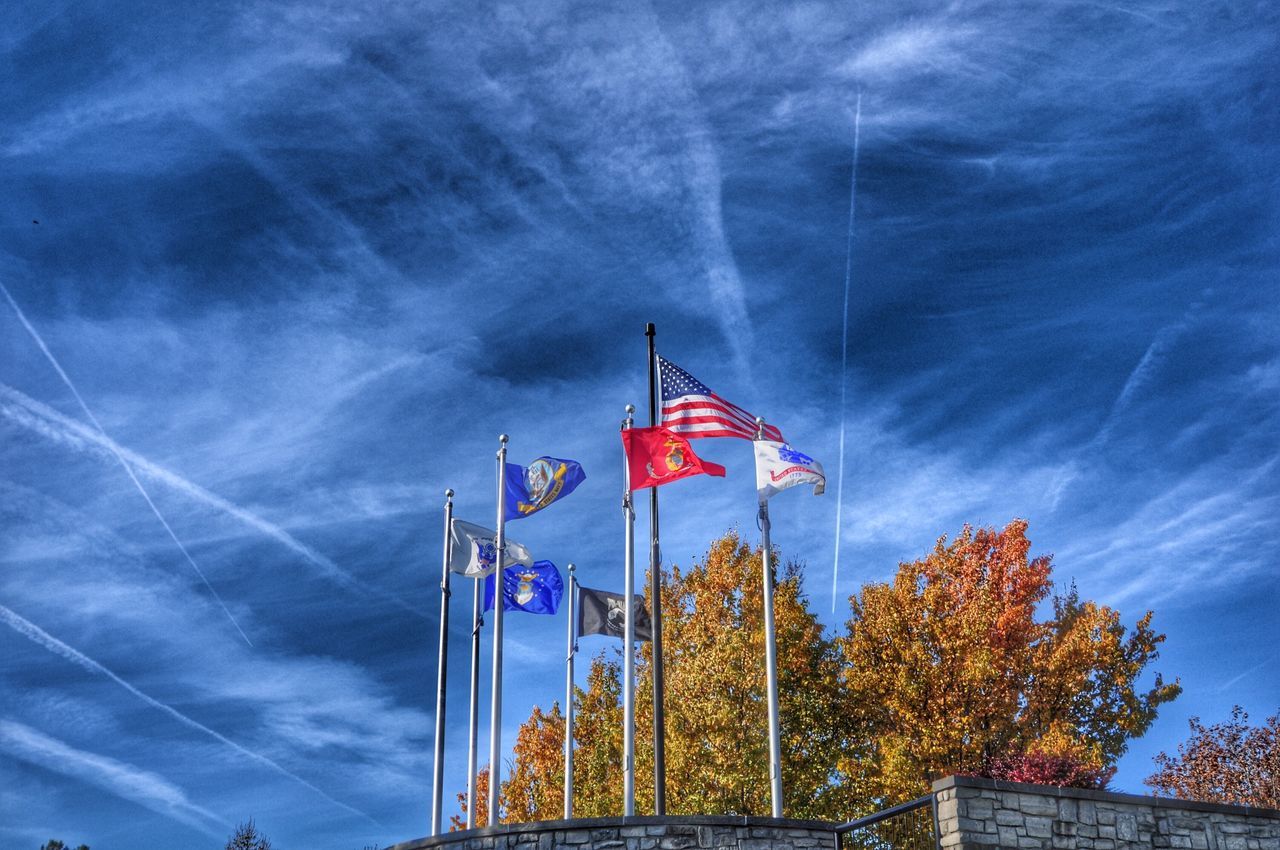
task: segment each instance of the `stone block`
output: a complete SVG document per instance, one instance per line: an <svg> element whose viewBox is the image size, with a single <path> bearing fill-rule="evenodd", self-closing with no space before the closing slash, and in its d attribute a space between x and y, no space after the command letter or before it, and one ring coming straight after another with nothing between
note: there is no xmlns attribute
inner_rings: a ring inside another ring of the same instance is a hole
<svg viewBox="0 0 1280 850"><path fill-rule="evenodd" d="M1113 825L1116 823L1117 815L1114 809L1108 807L1098 806L1096 810L1096 816L1098 824Z"/></svg>
<svg viewBox="0 0 1280 850"><path fill-rule="evenodd" d="M590 832L590 839L592 843L603 841L615 840L619 837L617 828L602 828L600 829L592 829Z"/></svg>
<svg viewBox="0 0 1280 850"><path fill-rule="evenodd" d="M1078 806L1076 800L1069 798L1062 798L1057 801L1057 816L1060 821L1069 822L1073 823L1078 821Z"/></svg>
<svg viewBox="0 0 1280 850"><path fill-rule="evenodd" d="M1095 825L1082 823L1077 823L1077 835L1083 839L1092 839L1098 837L1098 832L1099 828Z"/></svg>
<svg viewBox="0 0 1280 850"><path fill-rule="evenodd" d="M688 850L697 846L697 840L695 835L689 834L683 835L678 834L662 836L658 840L658 847L662 850ZM779 844L778 847L789 846ZM760 848L760 850L766 850L766 848Z"/></svg>
<svg viewBox="0 0 1280 850"><path fill-rule="evenodd" d="M940 837L939 846L945 848L960 846L962 839L962 834L958 831L953 831Z"/></svg>
<svg viewBox="0 0 1280 850"><path fill-rule="evenodd" d="M659 838L654 836L646 836L639 839L638 844L639 850L656 850L659 842Z"/></svg>
<svg viewBox="0 0 1280 850"><path fill-rule="evenodd" d="M1050 844L1048 838L1042 838L1027 836L1020 836L1017 845L1020 850L1042 850Z"/></svg>
<svg viewBox="0 0 1280 850"><path fill-rule="evenodd" d="M1138 834L1136 818L1131 814L1119 814L1116 819L1116 832L1118 840L1127 841L1134 841L1138 840Z"/></svg>
<svg viewBox="0 0 1280 850"><path fill-rule="evenodd" d="M1043 816L1057 816L1058 808L1054 798L1031 794L1020 794L1018 807L1024 814Z"/></svg>
<svg viewBox="0 0 1280 850"><path fill-rule="evenodd" d="M591 840L589 832L578 830L565 830L563 834L557 833L556 844L570 845L575 846L588 843Z"/></svg>
<svg viewBox="0 0 1280 850"><path fill-rule="evenodd" d="M1054 850L1075 850L1076 846L1076 842L1073 836L1054 835L1051 840L1051 845Z"/></svg>
<svg viewBox="0 0 1280 850"><path fill-rule="evenodd" d="M553 833L548 831L549 832L542 832L538 834L537 850L553 850Z"/></svg>
<svg viewBox="0 0 1280 850"><path fill-rule="evenodd" d="M1114 850L1115 846L1115 841L1108 839L1098 839L1093 842L1093 850Z"/></svg>
<svg viewBox="0 0 1280 850"><path fill-rule="evenodd" d="M966 817L959 817L957 823L959 828L962 832L976 834L981 834L987 832L988 823L984 820L978 820Z"/></svg>
<svg viewBox="0 0 1280 850"><path fill-rule="evenodd" d="M1003 826L998 828L999 843L1002 848L1017 848L1019 835L1017 829L1011 826Z"/></svg>
<svg viewBox="0 0 1280 850"><path fill-rule="evenodd" d="M1082 800L1077 802L1077 819L1080 824L1096 825L1097 821L1097 811L1095 803L1086 800Z"/></svg>
<svg viewBox="0 0 1280 850"><path fill-rule="evenodd" d="M945 821L953 821L958 815L958 801L953 800L942 801L937 804L937 815L940 822Z"/></svg>
<svg viewBox="0 0 1280 850"><path fill-rule="evenodd" d="M1052 820L1048 817L1036 817L1030 816L1025 819L1025 826L1026 834L1031 837L1042 838L1050 838L1052 834Z"/></svg>
<svg viewBox="0 0 1280 850"><path fill-rule="evenodd" d="M965 846L970 846L974 845L995 846L999 844L999 837L995 834L980 832L973 833L963 832Z"/></svg>
<svg viewBox="0 0 1280 850"><path fill-rule="evenodd" d="M1004 809L1000 809L995 812L995 820L998 826L1010 826L1021 825L1023 821L1023 816L1021 812L1013 810Z"/></svg>
<svg viewBox="0 0 1280 850"><path fill-rule="evenodd" d="M993 817L995 807L992 800L980 798L966 799L963 805L963 811L966 816L973 819L988 819Z"/></svg>
<svg viewBox="0 0 1280 850"><path fill-rule="evenodd" d="M1169 835L1170 846L1179 850L1190 850L1192 843L1190 837L1186 835L1176 834Z"/></svg>
<svg viewBox="0 0 1280 850"><path fill-rule="evenodd" d="M1112 825L1100 825L1098 827L1098 837L1102 839L1115 840L1118 836L1116 827Z"/></svg>
<svg viewBox="0 0 1280 850"><path fill-rule="evenodd" d="M1073 820L1060 819L1054 821L1052 825L1052 830L1055 836L1073 837L1077 834L1078 824Z"/></svg>
<svg viewBox="0 0 1280 850"><path fill-rule="evenodd" d="M619 831L619 835L624 838L637 838L645 836L647 833L645 826L624 826Z"/></svg>

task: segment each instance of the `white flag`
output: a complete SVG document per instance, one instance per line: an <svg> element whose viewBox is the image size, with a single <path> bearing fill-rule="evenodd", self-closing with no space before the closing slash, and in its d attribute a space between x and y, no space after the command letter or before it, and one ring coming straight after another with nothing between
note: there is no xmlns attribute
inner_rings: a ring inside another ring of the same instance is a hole
<svg viewBox="0 0 1280 850"><path fill-rule="evenodd" d="M821 464L810 457L793 449L785 443L763 440L754 440L758 493L762 502L775 494L795 485L810 483L814 484L814 495L821 495L825 488L825 477Z"/></svg>
<svg viewBox="0 0 1280 850"><path fill-rule="evenodd" d="M496 532L474 524L455 519L452 522L451 541L450 570L471 578L481 578L492 574L496 568ZM520 564L526 566L533 566L533 557L524 546L507 538L505 542L505 552L504 565Z"/></svg>

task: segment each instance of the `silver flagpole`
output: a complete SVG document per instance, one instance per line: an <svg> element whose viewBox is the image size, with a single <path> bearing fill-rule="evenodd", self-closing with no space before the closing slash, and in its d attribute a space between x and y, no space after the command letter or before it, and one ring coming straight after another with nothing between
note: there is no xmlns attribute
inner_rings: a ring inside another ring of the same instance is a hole
<svg viewBox="0 0 1280 850"><path fill-rule="evenodd" d="M441 826L444 744L447 674L448 606L450 595L450 575L451 529L454 491L446 488L445 493L443 560L441 586L440 631L438 650L438 664L432 806L431 817L431 835L439 835Z"/></svg>
<svg viewBox="0 0 1280 850"><path fill-rule="evenodd" d="M762 497L759 503L759 515L763 539L762 547L763 600L766 642L766 660L772 817L782 818L782 789L777 668L777 651L774 612L774 583L770 535L770 523L767 499ZM763 439L764 419L757 417L757 439Z"/></svg>
<svg viewBox="0 0 1280 850"><path fill-rule="evenodd" d="M623 773L624 785L624 817L635 816L634 738L635 730L635 713L634 696L635 684L634 645L635 639L634 602L634 514L629 477L629 466L624 450L624 494L623 505L625 536L624 577L624 599L625 611L623 671L624 741ZM633 426L634 405L627 404L626 409L626 418L622 423L623 431Z"/></svg>
<svg viewBox="0 0 1280 850"><path fill-rule="evenodd" d="M467 811L466 829L475 829L477 809L479 804L477 797L479 697L480 645L480 634L483 623L482 617L481 592L482 578L473 579L473 622L471 649L471 670L468 763Z"/></svg>
<svg viewBox="0 0 1280 850"><path fill-rule="evenodd" d="M565 761L564 796L564 819L568 820L573 818L573 730L574 714L573 703L574 663L576 651L575 616L575 608L577 583L574 574L576 567L570 562L567 567L569 574L568 615L566 670L565 725L564 757Z"/></svg>
<svg viewBox="0 0 1280 850"><path fill-rule="evenodd" d="M497 454L498 466L498 484L494 595L493 624L493 646L488 804L488 824L491 828L499 823L499 794L500 786L502 670L504 586L505 526L505 466L507 435L503 434L499 436L500 448Z"/></svg>

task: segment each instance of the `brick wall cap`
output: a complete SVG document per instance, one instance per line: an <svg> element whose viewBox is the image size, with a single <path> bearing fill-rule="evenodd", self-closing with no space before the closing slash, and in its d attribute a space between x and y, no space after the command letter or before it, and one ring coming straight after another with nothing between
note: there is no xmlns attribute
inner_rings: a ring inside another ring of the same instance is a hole
<svg viewBox="0 0 1280 850"><path fill-rule="evenodd" d="M996 780L982 777L952 775L934 781L931 788L934 794L954 788L973 788L1017 792L1049 797L1109 802L1129 805L1280 819L1280 810L1249 806L1240 806L1227 804L1097 790L1043 785Z"/></svg>
<svg viewBox="0 0 1280 850"><path fill-rule="evenodd" d="M389 846L384 850L426 850L430 848L443 848L472 839L504 835L571 830L575 831L632 826L715 826L739 828L759 827L783 829L805 829L833 835L837 824L824 821L752 816L673 815L663 816L645 816L594 818L501 824L491 827L463 830L415 839Z"/></svg>

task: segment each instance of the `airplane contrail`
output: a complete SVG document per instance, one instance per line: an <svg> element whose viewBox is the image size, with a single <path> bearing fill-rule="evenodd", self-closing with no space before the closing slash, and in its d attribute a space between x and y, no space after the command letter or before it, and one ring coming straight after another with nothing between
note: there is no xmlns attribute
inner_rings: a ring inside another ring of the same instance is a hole
<svg viewBox="0 0 1280 850"><path fill-rule="evenodd" d="M192 568L221 607L228 619L249 647L253 645L224 602L158 508L124 457L114 449L114 443L108 439L107 443L115 457L162 526ZM88 419L105 438L106 431L91 411L63 368L1 281L0 289L22 324L74 397Z"/></svg>
<svg viewBox="0 0 1280 850"><path fill-rule="evenodd" d="M367 820L376 825L382 826L369 815L335 799L314 785L266 757L247 749L206 726L141 691L103 665L58 639L4 605L0 604L0 620L20 634L50 651L88 670L105 676L148 705L161 711L182 724L212 738L257 763L308 788L333 805Z"/></svg>
<svg viewBox="0 0 1280 850"><path fill-rule="evenodd" d="M835 533L832 593L832 614L836 611L842 516L842 503L844 476L846 395L847 391L847 355L852 258L855 229L856 198L860 135L861 93L859 90L856 103L851 176L850 203L846 243L846 265L844 285L842 344L839 451L837 473L837 505Z"/></svg>
<svg viewBox="0 0 1280 850"><path fill-rule="evenodd" d="M321 570L325 577L343 586L397 607L420 618L427 619L426 615L389 593L365 585L330 559L295 538L282 528L123 447L105 435L0 382L0 413L15 423L51 440L85 450L86 445L98 448L103 454L123 456L139 474L159 482L207 506L224 513L281 544Z"/></svg>

